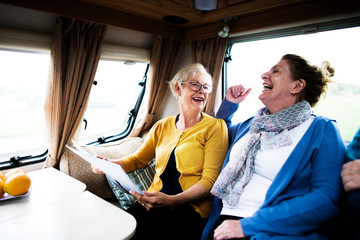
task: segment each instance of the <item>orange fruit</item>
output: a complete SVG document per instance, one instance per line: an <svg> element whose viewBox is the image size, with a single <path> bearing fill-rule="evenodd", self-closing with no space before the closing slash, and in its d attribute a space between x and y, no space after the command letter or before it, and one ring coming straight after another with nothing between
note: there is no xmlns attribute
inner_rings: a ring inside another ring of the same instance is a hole
<svg viewBox="0 0 360 240"><path fill-rule="evenodd" d="M4 186L4 191L9 194L15 196L21 195L27 193L31 185L31 181L29 177L26 173L18 172L10 175L6 180Z"/></svg>
<svg viewBox="0 0 360 240"><path fill-rule="evenodd" d="M4 188L4 186L5 182L1 179L0 180L0 199L4 194L5 192L3 188Z"/></svg>
<svg viewBox="0 0 360 240"><path fill-rule="evenodd" d="M22 169L18 168L14 168L12 169L7 172L6 171L5 178L6 179L11 175L15 173L20 173L18 172L23 173L27 173Z"/></svg>

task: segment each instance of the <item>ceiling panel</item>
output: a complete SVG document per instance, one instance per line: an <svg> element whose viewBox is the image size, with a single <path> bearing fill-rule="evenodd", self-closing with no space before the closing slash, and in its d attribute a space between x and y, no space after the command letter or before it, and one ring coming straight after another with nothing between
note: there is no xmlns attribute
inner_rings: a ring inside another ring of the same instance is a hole
<svg viewBox="0 0 360 240"><path fill-rule="evenodd" d="M60 15L81 19L152 34L186 41L217 36L217 31L226 21L230 27L230 36L241 34L245 31L254 31L266 28L273 28L296 24L305 21L312 22L320 20L329 20L351 16L360 16L360 0L344 0L340 1L324 0L217 0L217 8L212 11L201 11L194 9L195 0L59 0L0 0L0 2L48 12ZM163 20L168 16L173 16L172 21Z"/></svg>

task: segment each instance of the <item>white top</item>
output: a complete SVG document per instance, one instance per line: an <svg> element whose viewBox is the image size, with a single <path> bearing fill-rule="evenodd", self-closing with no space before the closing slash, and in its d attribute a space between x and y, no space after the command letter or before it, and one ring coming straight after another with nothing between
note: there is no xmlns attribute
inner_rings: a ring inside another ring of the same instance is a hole
<svg viewBox="0 0 360 240"><path fill-rule="evenodd" d="M255 172L246 186L245 186L244 191L241 195L237 207L230 207L224 200L223 202L223 208L221 214L242 217L248 217L253 215L261 206L264 202L267 191L280 170L290 155L311 124L314 118L309 118L307 121L290 130L286 130L278 134L263 132L260 138L261 146L255 158ZM249 132L233 145L229 158L229 162L238 157L239 149L247 145L251 134Z"/></svg>

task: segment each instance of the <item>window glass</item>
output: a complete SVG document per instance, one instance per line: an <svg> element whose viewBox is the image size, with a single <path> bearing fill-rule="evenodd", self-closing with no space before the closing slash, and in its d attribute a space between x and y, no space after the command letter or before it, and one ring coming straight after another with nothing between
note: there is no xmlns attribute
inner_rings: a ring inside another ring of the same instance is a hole
<svg viewBox="0 0 360 240"><path fill-rule="evenodd" d="M106 137L123 132L127 126L127 122L130 110L134 107L137 99L142 88L139 84L142 80L148 63L139 63L119 61L100 60L95 78L96 84L92 87L86 112L85 112L83 126L80 136L80 143L84 144L95 141L100 137Z"/></svg>
<svg viewBox="0 0 360 240"><path fill-rule="evenodd" d="M241 104L239 110L236 114L234 121L243 120L253 115L256 110L263 106L261 102L257 98L260 94L262 90L262 83L261 74L267 71L280 60L281 56L288 53L292 53L302 56L313 64L319 65L326 59L335 69L334 83L329 85L329 89L326 97L320 101L314 109L316 115L323 115L337 120L341 133L346 141L350 141L360 125L360 113L359 109L360 101L360 81L358 71L360 65L360 61L359 57L360 53L359 41L360 37L360 27L348 28L310 34L241 43L234 44L231 51L232 60L228 65L227 85L230 86L241 83L253 89L247 100Z"/></svg>
<svg viewBox="0 0 360 240"><path fill-rule="evenodd" d="M6 51L0 50L0 117L0 161L8 161L11 156L38 155L46 152L46 139L45 130L44 107L45 95L47 83L50 57L50 53L34 53Z"/></svg>

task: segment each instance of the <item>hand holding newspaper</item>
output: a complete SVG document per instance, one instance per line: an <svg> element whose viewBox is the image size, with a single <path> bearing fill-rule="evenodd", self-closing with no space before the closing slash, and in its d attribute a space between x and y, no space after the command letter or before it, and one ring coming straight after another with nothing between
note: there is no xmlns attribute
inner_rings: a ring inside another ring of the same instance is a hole
<svg viewBox="0 0 360 240"><path fill-rule="evenodd" d="M131 190L132 190L142 195L144 195L140 188L132 181L120 165L113 163L113 162L98 158L92 155L87 152L79 145L74 141L72 141L74 148L67 145L66 146L67 148L88 162L92 165L100 170L106 174L112 180L119 185L120 188L124 189L129 192Z"/></svg>

